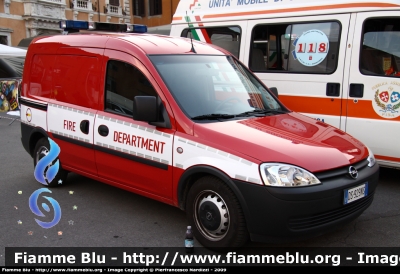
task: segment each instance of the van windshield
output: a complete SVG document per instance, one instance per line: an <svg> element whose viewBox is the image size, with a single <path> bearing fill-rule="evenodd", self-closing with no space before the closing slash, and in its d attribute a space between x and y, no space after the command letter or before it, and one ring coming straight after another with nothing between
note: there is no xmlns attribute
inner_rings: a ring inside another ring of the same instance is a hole
<svg viewBox="0 0 400 274"><path fill-rule="evenodd" d="M217 118L223 118L244 117L252 115L268 115L285 112L287 111L270 93L264 85L254 77L248 69L229 56L201 55L151 55L149 57L155 66L175 99L186 114L193 119L216 117Z"/></svg>

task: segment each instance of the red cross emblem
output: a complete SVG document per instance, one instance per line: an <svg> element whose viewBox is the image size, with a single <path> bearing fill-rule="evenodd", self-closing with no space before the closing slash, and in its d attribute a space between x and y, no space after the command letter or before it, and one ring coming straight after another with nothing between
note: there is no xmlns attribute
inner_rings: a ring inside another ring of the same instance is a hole
<svg viewBox="0 0 400 274"><path fill-rule="evenodd" d="M387 102L389 101L389 95L387 91L383 91L385 92L381 92L379 95L381 100L386 103Z"/></svg>

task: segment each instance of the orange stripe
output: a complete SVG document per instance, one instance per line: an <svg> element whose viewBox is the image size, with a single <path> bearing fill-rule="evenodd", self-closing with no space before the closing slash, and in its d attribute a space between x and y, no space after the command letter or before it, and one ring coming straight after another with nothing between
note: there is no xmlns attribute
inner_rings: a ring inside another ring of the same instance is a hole
<svg viewBox="0 0 400 274"><path fill-rule="evenodd" d="M183 17L181 16L177 16L179 17L173 17L172 21L178 21L182 20Z"/></svg>
<svg viewBox="0 0 400 274"><path fill-rule="evenodd" d="M194 0L192 4L190 4L189 9L189 10L193 9L191 8L194 7L196 2L198 2L198 0Z"/></svg>
<svg viewBox="0 0 400 274"><path fill-rule="evenodd" d="M376 3L356 3L342 4L338 4L319 6L302 7L296 8L291 8L275 10L262 10L258 11L240 12L232 13L218 14L214 14L204 15L203 19L208 18L216 18L236 16L245 16L254 15L271 14L291 12L312 11L310 10L316 11L334 9L357 8L393 8L399 7L399 5L393 4L374 2Z"/></svg>
<svg viewBox="0 0 400 274"><path fill-rule="evenodd" d="M313 97L295 96L279 95L279 99L285 106L294 111L299 112L305 113L316 114L340 116L340 115L349 117L373 119L379 120L394 121L400 121L400 116L396 118L384 118L377 114L373 108L372 102L369 100L360 100L356 103L353 102L353 99L346 99L334 98L326 97L328 98ZM346 105L351 106L346 110Z"/></svg>
<svg viewBox="0 0 400 274"><path fill-rule="evenodd" d="M391 161L396 162L400 162L400 158L392 157L385 156L379 155L374 155L376 159L383 160Z"/></svg>
<svg viewBox="0 0 400 274"><path fill-rule="evenodd" d="M341 115L341 100L339 99L324 98L312 97L295 96L279 95L279 100L288 108L294 111L299 112L330 115L339 116Z"/></svg>
<svg viewBox="0 0 400 274"><path fill-rule="evenodd" d="M391 121L400 121L400 116L396 118L384 118L377 114L373 108L372 102L369 100L360 100L356 103L353 102L353 99L349 99L343 102L348 104L347 112L347 116L350 117L366 118L371 119L375 119ZM343 115L346 115L345 111Z"/></svg>

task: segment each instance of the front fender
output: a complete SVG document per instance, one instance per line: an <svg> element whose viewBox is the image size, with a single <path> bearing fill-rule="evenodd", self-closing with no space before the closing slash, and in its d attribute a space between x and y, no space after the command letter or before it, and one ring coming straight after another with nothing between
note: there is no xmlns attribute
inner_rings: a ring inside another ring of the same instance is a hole
<svg viewBox="0 0 400 274"><path fill-rule="evenodd" d="M194 183L200 178L204 176L211 175L216 177L223 181L233 192L237 198L240 204L245 215L246 221L250 216L248 208L246 201L238 188L231 178L227 174L216 168L208 166L199 165L193 166L185 170L179 180L177 191L178 202L180 209L185 211L186 203L186 198L187 194ZM242 182L246 184L248 182Z"/></svg>

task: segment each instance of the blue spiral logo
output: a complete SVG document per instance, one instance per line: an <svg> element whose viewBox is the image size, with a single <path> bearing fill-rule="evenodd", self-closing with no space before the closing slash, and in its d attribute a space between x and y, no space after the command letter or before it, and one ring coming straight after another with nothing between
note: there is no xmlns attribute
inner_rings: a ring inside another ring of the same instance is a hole
<svg viewBox="0 0 400 274"><path fill-rule="evenodd" d="M44 185L48 185L55 177L59 169L59 161L57 158L60 152L59 146L52 140L48 138L50 146L49 151L46 155L37 162L34 172L34 175L37 181ZM54 199L50 197L43 196L51 205L54 209L54 219L50 222L45 222L35 219L35 220L41 227L46 229L50 228L54 226L60 221L61 217L61 209L59 203ZM52 193L49 189L45 188L41 188L33 192L29 199L29 206L32 212L36 215L41 217L45 216L39 208L37 203L40 194L44 192ZM46 212L50 212L50 208L46 203L42 203L41 206ZM53 163L55 159L57 162Z"/></svg>
<svg viewBox="0 0 400 274"><path fill-rule="evenodd" d="M59 203L54 199L50 197L44 196L43 197L48 200L54 209L54 217L52 221L50 222L44 222L37 219L34 220L42 227L47 229L52 227L54 226L60 221L61 217L61 209ZM50 189L45 188L41 188L32 193L32 194L29 199L29 206L31 210L34 214L38 216L43 217L45 216L41 211L39 208L37 203L39 195L44 192L48 192L51 193ZM49 206L45 203L42 203L42 208L47 212L51 211L50 210Z"/></svg>
<svg viewBox="0 0 400 274"><path fill-rule="evenodd" d="M40 159L37 164L34 171L34 175L37 181L43 184L44 185L48 185L55 177L56 176L59 169L59 161L57 158L60 152L60 148L59 147L54 141L49 138L48 138L50 146L50 149L47 155ZM52 164L55 159L57 159L57 161L53 164Z"/></svg>

